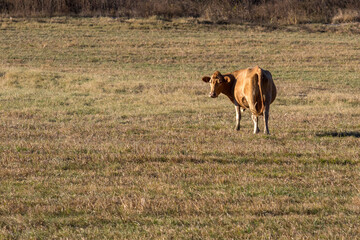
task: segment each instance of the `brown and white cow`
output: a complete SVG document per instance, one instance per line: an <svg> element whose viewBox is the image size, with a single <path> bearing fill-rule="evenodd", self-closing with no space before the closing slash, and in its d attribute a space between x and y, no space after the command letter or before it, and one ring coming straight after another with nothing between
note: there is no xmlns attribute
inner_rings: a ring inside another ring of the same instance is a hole
<svg viewBox="0 0 360 240"><path fill-rule="evenodd" d="M270 72L257 66L256 67L239 70L223 75L217 70L211 77L205 76L201 79L205 82L210 82L211 90L209 96L215 98L221 93L225 94L235 105L236 115L236 130L240 130L241 110L250 109L252 116L251 115L254 125L254 134L259 132L258 123L258 116L264 115L264 133L269 134L268 123L270 105L276 98L277 91Z"/></svg>

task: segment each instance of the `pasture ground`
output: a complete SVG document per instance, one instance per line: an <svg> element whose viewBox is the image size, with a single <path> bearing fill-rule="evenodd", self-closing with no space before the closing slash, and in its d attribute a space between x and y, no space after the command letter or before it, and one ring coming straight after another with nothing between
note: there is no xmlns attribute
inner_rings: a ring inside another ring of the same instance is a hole
<svg viewBox="0 0 360 240"><path fill-rule="evenodd" d="M355 239L360 237L360 93L360 57L359 25L326 26L322 25L309 25L275 28L246 25L216 25L198 24L192 19L176 19L171 22L154 19L140 20L124 20L103 18L3 19L0 24L0 239L45 239L49 238L90 239L211 239L249 238L255 239ZM201 77L218 70L224 73L256 64L272 72L279 95L271 106L269 126L271 135L253 135L249 110L243 113L240 132L235 132L235 109L225 95L215 99L208 98L209 86L201 81Z"/></svg>

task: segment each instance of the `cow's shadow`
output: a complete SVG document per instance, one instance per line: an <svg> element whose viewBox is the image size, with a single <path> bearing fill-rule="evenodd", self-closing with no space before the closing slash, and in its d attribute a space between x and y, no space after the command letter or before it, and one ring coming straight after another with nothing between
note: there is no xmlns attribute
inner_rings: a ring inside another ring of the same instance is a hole
<svg viewBox="0 0 360 240"><path fill-rule="evenodd" d="M338 138L345 137L351 137L360 138L360 132L358 131L325 131L327 132L322 132L316 133L316 136L321 137L340 137Z"/></svg>

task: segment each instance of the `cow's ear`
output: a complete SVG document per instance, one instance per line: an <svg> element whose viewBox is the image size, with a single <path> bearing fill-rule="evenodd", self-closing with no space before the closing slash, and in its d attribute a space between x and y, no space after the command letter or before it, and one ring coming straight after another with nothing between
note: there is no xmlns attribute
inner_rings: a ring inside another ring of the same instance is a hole
<svg viewBox="0 0 360 240"><path fill-rule="evenodd" d="M210 77L206 76L204 76L203 78L202 76L202 81L207 82L211 81L210 80Z"/></svg>
<svg viewBox="0 0 360 240"><path fill-rule="evenodd" d="M231 82L231 78L228 76L224 76L225 81L229 83Z"/></svg>

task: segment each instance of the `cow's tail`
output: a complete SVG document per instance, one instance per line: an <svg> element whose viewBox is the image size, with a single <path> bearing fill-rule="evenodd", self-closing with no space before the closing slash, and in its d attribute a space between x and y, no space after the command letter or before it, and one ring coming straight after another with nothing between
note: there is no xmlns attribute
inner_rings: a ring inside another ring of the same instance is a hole
<svg viewBox="0 0 360 240"><path fill-rule="evenodd" d="M258 70L256 74L257 76L256 82L254 88L256 87L256 83L258 86L260 95L260 99L256 98L256 93L254 97L253 95L254 101L250 104L249 105L250 110L255 116L259 116L263 114L265 107L264 99L263 95L262 82L263 80L262 71L259 67Z"/></svg>

